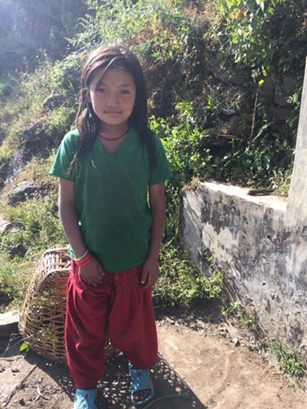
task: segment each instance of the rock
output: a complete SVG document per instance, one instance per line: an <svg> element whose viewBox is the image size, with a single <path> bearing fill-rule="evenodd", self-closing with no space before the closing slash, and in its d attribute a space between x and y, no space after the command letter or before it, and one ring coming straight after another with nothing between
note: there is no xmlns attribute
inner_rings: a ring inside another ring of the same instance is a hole
<svg viewBox="0 0 307 409"><path fill-rule="evenodd" d="M272 101L274 94L276 85L275 84L271 76L268 76L263 78L263 82L261 86L260 87L260 95L261 95L265 98L270 101Z"/></svg>
<svg viewBox="0 0 307 409"><path fill-rule="evenodd" d="M236 132L238 128L241 121L241 116L237 115L233 115L229 117L228 122L228 129L230 134Z"/></svg>
<svg viewBox="0 0 307 409"><path fill-rule="evenodd" d="M230 67L232 66L227 67L221 66L220 62L210 54L206 58L206 64L208 68L214 77L218 80L228 84L238 85L242 85L247 82L247 78L245 76L242 72L238 72L238 67Z"/></svg>
<svg viewBox="0 0 307 409"><path fill-rule="evenodd" d="M17 184L12 191L10 191L8 195L9 202L12 206L13 205L19 202L23 202L25 201L27 197L33 197L35 193L37 193L38 190L40 186L32 182L25 181Z"/></svg>
<svg viewBox="0 0 307 409"><path fill-rule="evenodd" d="M6 178L6 174L7 174L9 168L9 164L7 162L0 164L0 188L4 187Z"/></svg>
<svg viewBox="0 0 307 409"><path fill-rule="evenodd" d="M11 233L16 233L20 231L25 230L25 226L21 223L8 223L5 228L5 231L7 231Z"/></svg>
<svg viewBox="0 0 307 409"><path fill-rule="evenodd" d="M64 99L63 95L59 94L54 91L53 92L46 100L43 105L44 109L48 110L52 110L60 106L64 103Z"/></svg>
<svg viewBox="0 0 307 409"><path fill-rule="evenodd" d="M232 341L236 347L240 346L240 342L237 338L233 338L235 339L232 339Z"/></svg>
<svg viewBox="0 0 307 409"><path fill-rule="evenodd" d="M33 125L29 128L25 130L22 134L23 137L28 141L32 141L36 139L36 137L40 136L43 130L43 126L46 121L47 120L41 120Z"/></svg>
<svg viewBox="0 0 307 409"><path fill-rule="evenodd" d="M180 73L183 77L184 76L187 74L188 68L188 64L187 59L183 59L181 62L180 69Z"/></svg>
<svg viewBox="0 0 307 409"><path fill-rule="evenodd" d="M23 147L17 151L9 160L8 166L6 169L6 173L4 174L6 187L7 186L9 186L14 180L14 178L18 177L24 168L25 166L25 157L24 159L25 148Z"/></svg>
<svg viewBox="0 0 307 409"><path fill-rule="evenodd" d="M6 313L0 314L0 339L9 337L14 332L18 333L18 327L19 315L18 310L14 310L16 311L11 311Z"/></svg>
<svg viewBox="0 0 307 409"><path fill-rule="evenodd" d="M2 95L5 97L9 97L12 91L13 87L10 85L3 85L2 88Z"/></svg>
<svg viewBox="0 0 307 409"><path fill-rule="evenodd" d="M24 257L27 251L27 248L22 244L18 244L18 245L11 248L8 252L9 255L12 260L15 256Z"/></svg>
<svg viewBox="0 0 307 409"><path fill-rule="evenodd" d="M268 112L272 119L278 122L279 121L285 121L289 118L291 114L291 110L287 109L284 109L280 107L272 107L268 109Z"/></svg>
<svg viewBox="0 0 307 409"><path fill-rule="evenodd" d="M287 104L288 100L289 97L293 95L295 88L295 82L294 78L286 77L282 79L282 82L277 84L275 90L274 96L273 98L273 102L278 105L282 105Z"/></svg>
<svg viewBox="0 0 307 409"><path fill-rule="evenodd" d="M236 114L236 110L232 108L227 108L222 110L222 114L224 114L226 116L231 116Z"/></svg>
<svg viewBox="0 0 307 409"><path fill-rule="evenodd" d="M0 216L0 233L6 231L4 230L8 230L7 229L10 224L10 222L6 219L5 218L1 213Z"/></svg>
<svg viewBox="0 0 307 409"><path fill-rule="evenodd" d="M64 62L65 62L73 60L80 56L87 54L88 50L86 46L84 46L80 48L80 49L73 53L69 55L65 58L61 61Z"/></svg>

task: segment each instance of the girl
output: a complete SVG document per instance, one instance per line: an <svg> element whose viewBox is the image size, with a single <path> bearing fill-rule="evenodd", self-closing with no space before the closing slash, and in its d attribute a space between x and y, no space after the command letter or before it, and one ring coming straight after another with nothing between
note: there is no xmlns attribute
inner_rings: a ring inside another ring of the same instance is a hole
<svg viewBox="0 0 307 409"><path fill-rule="evenodd" d="M60 178L59 197L59 211L62 225L70 245L71 261L71 273L67 289L67 313L65 333L68 364L76 386L75 409L98 409L96 383L104 374L104 360L105 340L107 331L114 347L124 352L128 358L131 378L131 398L135 405L147 403L154 395L149 369L157 362L157 336L151 294L159 275L158 257L165 223L164 181L173 176L159 139L153 135L147 124L147 99L145 81L139 61L129 49L120 45L100 47L89 55L84 65L81 77L80 104L76 119L77 129L67 134L61 144L50 173ZM149 192L149 207L147 198Z"/></svg>

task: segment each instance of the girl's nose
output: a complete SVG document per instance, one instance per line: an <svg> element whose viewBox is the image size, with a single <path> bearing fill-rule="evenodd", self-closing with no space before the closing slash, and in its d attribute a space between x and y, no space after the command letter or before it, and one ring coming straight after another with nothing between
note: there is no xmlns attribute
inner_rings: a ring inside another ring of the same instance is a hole
<svg viewBox="0 0 307 409"><path fill-rule="evenodd" d="M108 95L107 104L109 106L117 106L118 104L118 99L116 94L110 94Z"/></svg>

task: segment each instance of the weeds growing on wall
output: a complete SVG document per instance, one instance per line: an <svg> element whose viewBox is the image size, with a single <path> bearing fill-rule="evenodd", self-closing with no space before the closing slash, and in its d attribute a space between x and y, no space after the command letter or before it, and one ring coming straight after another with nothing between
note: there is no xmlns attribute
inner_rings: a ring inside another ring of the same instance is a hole
<svg viewBox="0 0 307 409"><path fill-rule="evenodd" d="M306 371L304 364L299 360L294 352L290 348L283 346L278 342L276 340L272 340L270 348L270 351L276 356L280 369L291 376L298 384L304 376Z"/></svg>
<svg viewBox="0 0 307 409"><path fill-rule="evenodd" d="M243 306L241 302L237 301L235 302L231 302L227 307L223 307L223 312L236 320L240 323L246 325L251 331L255 332L259 329L258 326L256 317L254 311L249 311Z"/></svg>

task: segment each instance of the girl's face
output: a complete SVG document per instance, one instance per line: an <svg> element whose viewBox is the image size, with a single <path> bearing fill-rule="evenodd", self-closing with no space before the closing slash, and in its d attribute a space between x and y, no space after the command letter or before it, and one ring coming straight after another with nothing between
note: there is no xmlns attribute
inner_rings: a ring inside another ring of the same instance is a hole
<svg viewBox="0 0 307 409"><path fill-rule="evenodd" d="M90 99L94 112L101 121L99 129L99 132L110 131L118 132L125 131L128 127L128 119L133 111L136 95L136 87L133 78L128 72L121 68L114 67L108 69L103 77L104 69L102 68L97 70L93 77L89 87Z"/></svg>

